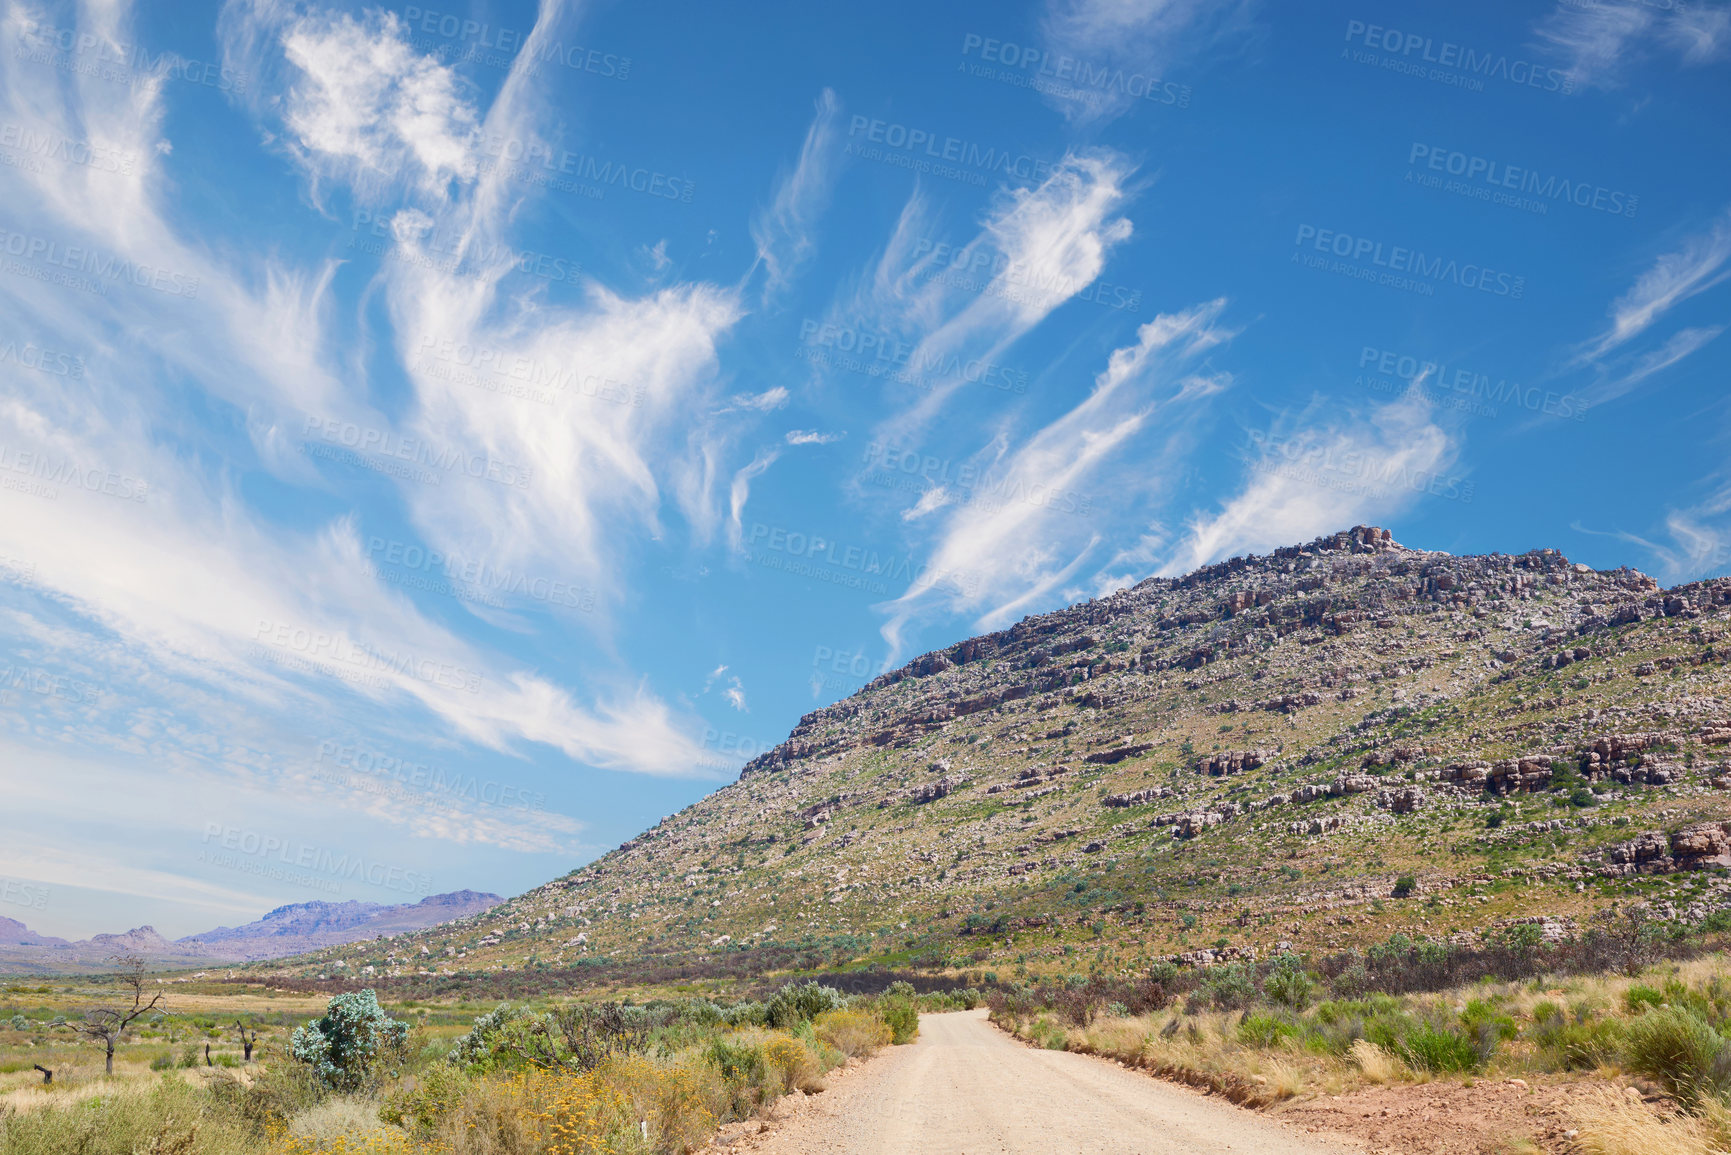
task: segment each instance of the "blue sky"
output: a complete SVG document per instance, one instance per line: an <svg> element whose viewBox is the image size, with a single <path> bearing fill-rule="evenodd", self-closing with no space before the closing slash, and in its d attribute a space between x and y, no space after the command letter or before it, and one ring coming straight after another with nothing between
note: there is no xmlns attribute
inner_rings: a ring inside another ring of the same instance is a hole
<svg viewBox="0 0 1731 1155"><path fill-rule="evenodd" d="M1731 569L1725 324L1731 267L1731 10L1722 3L1319 4L1063 0L1017 5L602 4L351 5L241 2L4 6L0 68L0 767L0 914L64 936L150 924L177 936L307 899L406 901L463 886L512 894L576 866L726 781L800 718L911 655L1148 577L1372 522L1411 545L1463 554L1556 546L1575 559L1683 580Z"/></svg>

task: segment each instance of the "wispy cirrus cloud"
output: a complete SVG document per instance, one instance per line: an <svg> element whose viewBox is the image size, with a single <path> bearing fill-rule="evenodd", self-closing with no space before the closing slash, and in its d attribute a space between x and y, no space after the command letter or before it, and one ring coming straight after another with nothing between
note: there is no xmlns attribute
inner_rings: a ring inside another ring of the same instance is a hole
<svg viewBox="0 0 1731 1155"><path fill-rule="evenodd" d="M1249 26L1253 4L1247 0L1048 0L1041 21L1041 35L1051 51L1086 61L1093 67L1160 78L1175 62L1200 55L1229 35L1242 36ZM1122 88L1097 91L1083 90L1076 96L1048 91L1046 100L1073 121L1086 122L1112 118L1133 105L1138 98Z"/></svg>
<svg viewBox="0 0 1731 1155"><path fill-rule="evenodd" d="M164 275L155 281L185 290L100 292L87 301L29 291L33 281L6 277L0 287L30 331L58 347L83 350L80 379L65 383L7 366L0 432L10 452L109 472L149 498L130 504L77 492L5 492L0 547L37 565L34 586L58 599L66 638L108 636L115 662L146 671L276 712L337 700L381 711L418 711L456 738L501 752L541 743L589 765L649 774L702 775L718 764L683 719L634 677L597 670L590 701L420 612L405 594L377 579L353 517L285 527L247 501L235 472L257 469L313 494L329 489L327 472L298 450L305 415L325 415L369 430L405 431L549 473L577 493L595 476L593 504L556 518L553 552L577 542L579 563L605 571L588 531L620 506L653 523L659 474L677 488L687 438L668 429L684 383L706 381L715 336L738 312L727 293L700 285L675 286L633 301L592 286L586 308L544 312L535 300L493 311L508 255L469 280L394 269L383 276L388 294L426 293L398 314L401 362L410 364L427 332L521 347L551 364L578 349L615 378L646 384L646 404L599 406L601 421L539 425L496 403L466 408L458 387L442 380L424 389L408 413L373 404L329 334L331 261L300 269L271 255L217 254L191 241L170 214L161 84L38 84L9 67L0 83L6 113L72 131L139 158L129 173L9 165L0 174L13 221L67 245L87 244ZM397 243L413 252L436 213L480 240L496 236L510 205L468 159L478 117L451 71L412 52L395 17L339 18L286 5L242 5L227 27L238 50L277 60L261 74L282 79L275 137L295 154L314 189L336 182L364 196L377 175L405 170L429 207L400 213ZM437 540L501 562L551 556L523 547L558 501L497 499L510 486L405 486L402 498ZM506 125L527 121L531 104L509 81L495 111ZM124 7L90 11L92 35L126 37ZM331 654L396 655L349 679ZM212 432L182 412L189 394L221 416ZM39 629L40 608L13 617L19 630ZM465 671L456 689L435 671ZM320 640L309 652L279 636Z"/></svg>
<svg viewBox="0 0 1731 1155"><path fill-rule="evenodd" d="M1165 575L1178 575L1217 560L1251 551L1266 551L1355 524L1387 518L1408 507L1458 457L1458 441L1431 420L1430 408L1416 390L1360 419L1309 421L1302 417L1289 429L1279 422L1271 432L1252 438L1246 457L1247 475L1243 488L1217 511L1195 516L1158 571Z"/></svg>
<svg viewBox="0 0 1731 1155"><path fill-rule="evenodd" d="M736 553L743 548L742 516L749 497L751 481L766 472L780 456L780 448L761 449L751 462L735 472L730 486L729 499L728 540L731 547Z"/></svg>
<svg viewBox="0 0 1731 1155"><path fill-rule="evenodd" d="M1731 481L1722 473L1706 482L1707 494L1689 505L1667 510L1660 524L1645 534L1618 529L1608 530L1594 529L1577 520L1570 527L1577 532L1598 537L1607 537L1639 546L1657 561L1660 574L1667 583L1684 582L1723 575L1731 571Z"/></svg>
<svg viewBox="0 0 1731 1155"><path fill-rule="evenodd" d="M1679 248L1661 255L1610 308L1610 324L1578 352L1576 364L1600 359L1643 333L1677 305L1724 282L1731 273L1731 210L1725 211L1703 231L1686 238Z"/></svg>
<svg viewBox="0 0 1731 1155"><path fill-rule="evenodd" d="M1191 391L1188 367L1235 335L1219 322L1227 302L1217 299L1178 314L1162 314L1138 329L1136 342L1113 351L1085 399L1016 445L1002 432L975 458L982 481L975 487L986 500L960 502L942 485L928 489L908 516L925 516L955 505L943 520L930 565L903 595L885 607L888 617L882 631L893 651L899 651L909 621L935 606L976 613L978 628L993 629L1075 579L1104 534L1077 515L1077 494L1089 490L1114 493L1122 504L1136 504L1150 489L1153 472L1143 464L1162 455L1150 452L1111 468L1151 427L1156 412L1160 413L1159 433L1171 442L1190 417L1178 407L1208 394ZM1215 372L1208 376L1225 388L1226 375ZM1112 505L1101 499L1102 514Z"/></svg>
<svg viewBox="0 0 1731 1155"><path fill-rule="evenodd" d="M1660 346L1633 353L1628 348L1685 302L1724 283L1731 275L1731 210L1725 210L1703 230L1686 237L1677 248L1661 254L1610 307L1608 325L1578 348L1564 366L1565 370L1590 366L1598 373L1595 382L1582 392L1585 401L1596 406L1626 395L1657 374L1677 364L1714 341L1725 327L1717 324L1684 327L1670 334Z"/></svg>
<svg viewBox="0 0 1731 1155"><path fill-rule="evenodd" d="M1132 222L1117 213L1131 194L1132 167L1125 158L1107 149L1068 155L1038 187L1004 190L982 221L982 231L962 251L987 253L994 271L989 283L977 293L935 275L943 268L934 246L922 252L918 237L931 228L920 192L909 200L855 312L881 321L891 331L906 335L915 345L908 359L911 366L946 365L958 360L992 361L1102 274L1111 251L1131 236ZM933 376L915 402L885 424L879 435L893 439L909 439L938 413L965 381L957 375Z"/></svg>
<svg viewBox="0 0 1731 1155"><path fill-rule="evenodd" d="M1578 85L1605 88L1620 87L1625 70L1655 56L1669 56L1690 67L1723 58L1731 48L1731 11L1721 6L1698 4L1664 6L1618 0L1557 0L1556 6L1533 29L1541 44L1567 61L1568 76Z"/></svg>
<svg viewBox="0 0 1731 1155"><path fill-rule="evenodd" d="M771 203L752 221L751 232L757 247L758 262L767 270L766 295L787 284L816 248L814 225L827 203L838 163L837 138L838 100L834 92L826 88L817 99L814 116L794 167L779 177Z"/></svg>

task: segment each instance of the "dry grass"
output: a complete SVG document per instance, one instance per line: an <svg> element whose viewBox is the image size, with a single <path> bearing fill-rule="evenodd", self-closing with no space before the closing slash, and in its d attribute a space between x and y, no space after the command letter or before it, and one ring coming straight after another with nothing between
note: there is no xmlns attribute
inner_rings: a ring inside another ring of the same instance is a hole
<svg viewBox="0 0 1731 1155"><path fill-rule="evenodd" d="M340 1137L361 1136L380 1128L378 1104L365 1097L334 1096L294 1115L288 1122L288 1134L310 1144L328 1144Z"/></svg>
<svg viewBox="0 0 1731 1155"><path fill-rule="evenodd" d="M1399 1077L1402 1066L1396 1058L1369 1040L1360 1038L1354 1041L1349 1053L1352 1061L1356 1064L1366 1081L1380 1086L1394 1081Z"/></svg>
<svg viewBox="0 0 1731 1155"><path fill-rule="evenodd" d="M882 1047L889 1045L891 1037L889 1028L876 1016L867 1012L854 1010L837 1010L820 1015L813 1025L818 1038L847 1058L859 1058L868 1057Z"/></svg>
<svg viewBox="0 0 1731 1155"><path fill-rule="evenodd" d="M1580 1133L1576 1141L1584 1155L1726 1155L1725 1115L1718 1111L1700 1119L1677 1114L1662 1119L1637 1097L1608 1088L1594 1093L1575 1110Z"/></svg>

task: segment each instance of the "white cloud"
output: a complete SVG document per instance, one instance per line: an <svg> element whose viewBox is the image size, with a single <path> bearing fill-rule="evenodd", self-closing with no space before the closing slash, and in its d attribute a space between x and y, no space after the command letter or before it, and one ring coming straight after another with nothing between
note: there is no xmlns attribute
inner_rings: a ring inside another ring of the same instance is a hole
<svg viewBox="0 0 1731 1155"><path fill-rule="evenodd" d="M846 433L826 433L817 431L801 430L788 430L785 435L786 442L790 445L823 445L830 444L845 438Z"/></svg>
<svg viewBox="0 0 1731 1155"><path fill-rule="evenodd" d="M22 277L0 284L18 320L56 344L85 351L87 370L72 389L22 373L7 379L0 433L13 447L95 465L150 482L149 501L133 504L69 491L54 501L8 491L0 545L40 563L37 583L74 615L73 633L108 637L115 658L165 682L244 699L263 709L311 709L332 701L423 711L461 739L502 750L524 741L548 744L583 762L648 773L693 774L715 765L679 718L634 679L595 674L594 701L580 705L571 693L428 620L397 591L372 578L357 530L346 520L286 531L250 509L226 470L261 464L292 486L325 487L319 467L298 451L305 414L355 421L367 428L428 433L441 444L539 469L541 451L580 458L562 479L600 510L565 500L564 544L620 506L652 521L657 485L649 454L671 475L686 452L667 427L713 358L712 336L738 313L727 295L693 285L630 302L596 291L586 312L554 314L538 329L533 299L487 326L491 290L511 259L472 282L410 280L401 290L429 289L421 311L400 312L423 334L523 342L545 364L587 363L604 376L644 387L643 403L598 403L573 440L535 439L548 430L488 394L469 422L447 382L432 390L415 417L400 425L365 406L365 370L334 355L325 327L332 263L303 271L245 252L217 257L184 240L165 218L167 156L154 149L163 118L160 86L34 85L19 69L0 72L3 110L140 158L132 174L98 172L94 166L0 170L0 189L16 224L197 282L196 298L127 290L75 301L33 291ZM470 122L432 65L405 59L395 18L298 18L286 7L255 6L252 29L293 29L281 42L309 72L287 105L310 140L358 163L396 140L427 173L460 170L454 149ZM365 643L478 674L477 692L449 692L406 670L380 671L377 682L340 681L260 657L252 645L259 622L284 623L348 645ZM536 510L493 498L508 487L483 482L469 487L407 486L406 500L454 519L445 536L504 568L534 553L511 545L534 537ZM393 78L374 94L381 125L347 125L334 107L343 64L378 63ZM185 391L201 389L218 418L207 431L179 412ZM122 38L115 9L90 12L108 37ZM447 496L480 490L468 505L427 500L432 488ZM254 443L223 438L229 420ZM484 240L486 212L467 219ZM562 558L539 572L571 575ZM405 337L405 361L422 351Z"/></svg>
<svg viewBox="0 0 1731 1155"><path fill-rule="evenodd" d="M771 412L784 406L789 402L790 394L785 386L776 386L757 394L741 393L732 395L729 399L729 403L733 408L763 412Z"/></svg>
<svg viewBox="0 0 1731 1155"><path fill-rule="evenodd" d="M1003 192L967 251L990 253L995 271L981 293L937 279L919 280L939 271L935 250L918 257L914 237L923 227L924 208L917 194L906 206L871 287L872 298L864 311L878 314L892 330L922 332L908 365L932 378L912 407L886 424L883 437L909 442L965 381L944 368L960 360L998 361L1007 348L1100 276L1112 249L1130 237L1133 228L1128 218L1114 215L1128 194L1129 163L1117 153L1101 150L1067 156L1040 186ZM897 270L890 261L906 261Z"/></svg>
<svg viewBox="0 0 1731 1155"><path fill-rule="evenodd" d="M1328 423L1251 434L1245 487L1215 514L1197 516L1161 566L1160 573L1174 576L1223 558L1300 542L1356 524L1383 519L1409 506L1454 462L1459 448L1445 431L1430 420L1429 407L1416 391L1373 411L1366 422Z"/></svg>
<svg viewBox="0 0 1731 1155"><path fill-rule="evenodd" d="M1216 300L1178 314L1162 314L1138 328L1136 343L1113 351L1086 398L1012 449L1003 434L980 455L977 483L946 517L930 564L905 593L887 606L889 617L881 632L898 653L909 621L933 605L978 611L977 626L992 629L1073 579L1104 536L1088 524L1111 504L1105 493L1133 502L1155 481L1145 461L1163 456L1147 452L1125 471L1110 474L1105 466L1150 427L1156 409L1165 410L1158 432L1169 439L1178 437L1191 415L1196 394L1183 367L1235 335L1218 323L1226 301ZM906 518L924 517L953 502L956 495L942 487L929 489Z"/></svg>
<svg viewBox="0 0 1731 1155"><path fill-rule="evenodd" d="M1731 40L1731 13L1722 7L1695 4L1666 7L1629 0L1558 0L1555 8L1533 29L1541 42L1567 62L1567 72L1576 85L1611 88L1621 85L1624 70L1655 56L1671 55L1685 65L1700 65L1723 57Z"/></svg>
<svg viewBox="0 0 1731 1155"><path fill-rule="evenodd" d="M743 510L748 500L751 481L765 472L779 457L780 449L768 448L759 451L752 462L738 470L734 476L730 487L728 533L730 547L736 552L742 550L742 520Z"/></svg>
<svg viewBox="0 0 1731 1155"><path fill-rule="evenodd" d="M1638 387L1650 377L1680 362L1712 341L1723 331L1723 325L1703 328L1685 328L1675 333L1660 347L1630 359L1602 380L1595 383L1583 392L1582 399L1588 406L1599 406L1622 396Z"/></svg>
<svg viewBox="0 0 1731 1155"><path fill-rule="evenodd" d="M478 168L479 117L456 71L418 53L409 44L409 30L395 13L372 10L359 21L348 14L317 13L301 17L286 28L282 36L283 54L301 73L284 100L284 122L297 141L296 154L314 175L326 175L333 169L358 186L385 184L408 168L428 191L440 191L451 181L473 179Z"/></svg>
<svg viewBox="0 0 1731 1155"><path fill-rule="evenodd" d="M724 663L713 669L705 681L702 693L707 694L714 686L716 682L726 676L726 684L720 693L723 698L735 711L748 712L745 691L742 680L736 675L728 673L729 667Z"/></svg>
<svg viewBox="0 0 1731 1155"><path fill-rule="evenodd" d="M1704 232L1688 237L1678 249L1661 255L1610 308L1611 324L1580 351L1575 363L1599 359L1644 332L1676 305L1723 282L1731 273L1726 266L1731 257L1731 210L1725 211Z"/></svg>
<svg viewBox="0 0 1731 1155"><path fill-rule="evenodd" d="M914 521L951 504L956 499L946 486L938 485L924 491L914 506L904 510L901 516L903 521Z"/></svg>
<svg viewBox="0 0 1731 1155"><path fill-rule="evenodd" d="M1053 53L1073 57L1097 69L1135 74L1161 81L1175 61L1195 56L1229 35L1242 40L1249 32L1249 0L1048 0L1041 24L1042 37ZM1141 98L1126 91L1075 84L1076 96L1060 91L1047 91L1047 101L1075 121L1088 121L1118 115Z"/></svg>
<svg viewBox="0 0 1731 1155"><path fill-rule="evenodd" d="M1609 537L1637 545L1649 551L1659 564L1660 575L1666 583L1687 582L1731 573L1731 484L1721 472L1707 496L1689 506L1667 511L1663 525L1663 541L1622 530L1594 530L1576 521L1570 528L1587 535Z"/></svg>
<svg viewBox="0 0 1731 1155"><path fill-rule="evenodd" d="M815 249L813 226L827 203L837 164L836 133L839 103L833 90L825 89L817 99L814 115L793 170L781 173L771 204L753 220L751 231L757 246L758 261L767 271L766 293L786 285Z"/></svg>

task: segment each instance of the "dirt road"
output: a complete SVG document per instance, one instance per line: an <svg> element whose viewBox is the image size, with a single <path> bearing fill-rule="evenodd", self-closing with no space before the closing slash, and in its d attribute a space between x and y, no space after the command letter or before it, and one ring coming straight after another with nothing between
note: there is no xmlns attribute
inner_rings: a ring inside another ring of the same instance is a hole
<svg viewBox="0 0 1731 1155"><path fill-rule="evenodd" d="M1329 1144L1252 1112L1093 1057L1027 1048L989 1025L983 1011L922 1015L920 1037L914 1045L894 1048L821 1095L770 1134L740 1143L767 1155L1109 1155L1343 1155L1361 1150Z"/></svg>

